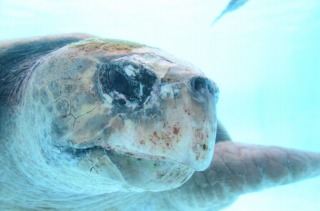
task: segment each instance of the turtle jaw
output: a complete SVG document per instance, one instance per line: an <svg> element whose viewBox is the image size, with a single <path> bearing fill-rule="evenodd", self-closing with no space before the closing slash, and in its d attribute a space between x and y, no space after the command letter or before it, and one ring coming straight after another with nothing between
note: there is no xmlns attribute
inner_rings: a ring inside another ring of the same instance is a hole
<svg viewBox="0 0 320 211"><path fill-rule="evenodd" d="M154 192L174 189L179 187L185 183L193 174L194 170L188 166L183 165L173 161L156 159L154 156L151 160L144 156L142 158L128 154L122 154L110 149L106 149L100 146L91 146L93 147L83 148L67 147L60 150L72 158L72 159L77 161L77 165L83 172L85 174L89 173L95 176L99 176L103 181L107 181L120 186L125 190L138 192L145 191L154 191Z"/></svg>

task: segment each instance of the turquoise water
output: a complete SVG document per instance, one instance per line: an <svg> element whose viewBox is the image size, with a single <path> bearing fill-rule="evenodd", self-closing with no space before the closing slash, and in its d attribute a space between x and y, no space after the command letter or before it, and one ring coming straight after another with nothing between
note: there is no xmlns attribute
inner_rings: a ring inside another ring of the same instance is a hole
<svg viewBox="0 0 320 211"><path fill-rule="evenodd" d="M166 1L162 0L150 1L118 1L114 0L104 1L57 1L50 0L38 1L0 0L0 39L4 40L71 32L82 32L104 37L130 40L158 47L168 52L191 62L202 69L209 77L217 82L221 91L218 107L219 115L235 141L259 144L274 145L316 151L320 151L320 82L320 2L316 0L295 1L291 0L280 0L272 2L266 0L250 1L240 9L227 15L210 28L213 19L223 10L228 1L211 0L199 1L194 0L178 1ZM317 178L295 184L243 196L233 205L225 210L320 210L320 206L317 200L320 193L320 179ZM259 207L253 207L252 201Z"/></svg>

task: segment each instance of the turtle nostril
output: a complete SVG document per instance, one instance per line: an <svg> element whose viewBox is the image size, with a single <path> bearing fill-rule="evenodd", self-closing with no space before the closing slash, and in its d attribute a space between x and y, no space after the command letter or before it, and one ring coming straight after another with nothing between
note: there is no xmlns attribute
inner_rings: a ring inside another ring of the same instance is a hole
<svg viewBox="0 0 320 211"><path fill-rule="evenodd" d="M210 80L206 79L208 78L200 77L193 77L190 81L192 91L195 92L201 92L201 93L207 90L210 94L214 94L215 90L213 85Z"/></svg>
<svg viewBox="0 0 320 211"><path fill-rule="evenodd" d="M206 84L205 79L203 78L198 77L194 79L193 85L193 89L197 91L201 91L200 90L205 88Z"/></svg>

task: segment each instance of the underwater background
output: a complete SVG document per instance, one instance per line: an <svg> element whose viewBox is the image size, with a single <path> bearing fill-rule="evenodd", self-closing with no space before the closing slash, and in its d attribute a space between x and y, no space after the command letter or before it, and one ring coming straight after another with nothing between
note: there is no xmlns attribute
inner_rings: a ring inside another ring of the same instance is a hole
<svg viewBox="0 0 320 211"><path fill-rule="evenodd" d="M250 0L239 9L228 14L212 25L214 20L229 3L225 0L155 0L151 1L145 0L99 0L65 0L0 0L0 41L54 34L81 32L108 38L124 39L142 43L160 48L197 66L219 85L220 95L218 106L218 116L230 133L234 141L258 144L273 145L315 151L320 151L320 0L279 0L275 1L265 0ZM244 195L225 211L251 210L268 211L266 210L281 211L320 210L320 177L293 184Z"/></svg>

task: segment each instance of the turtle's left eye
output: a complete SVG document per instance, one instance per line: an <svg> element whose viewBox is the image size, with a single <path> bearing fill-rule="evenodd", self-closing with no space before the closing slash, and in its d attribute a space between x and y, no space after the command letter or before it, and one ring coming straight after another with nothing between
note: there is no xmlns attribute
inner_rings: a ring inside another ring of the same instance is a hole
<svg viewBox="0 0 320 211"><path fill-rule="evenodd" d="M128 102L136 103L141 106L146 100L150 93L154 84L157 79L153 71L141 64L137 64L126 60L112 60L107 63L101 64L98 65L99 73L99 81L103 92L107 94L113 98L115 103L122 105L128 104Z"/></svg>

